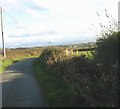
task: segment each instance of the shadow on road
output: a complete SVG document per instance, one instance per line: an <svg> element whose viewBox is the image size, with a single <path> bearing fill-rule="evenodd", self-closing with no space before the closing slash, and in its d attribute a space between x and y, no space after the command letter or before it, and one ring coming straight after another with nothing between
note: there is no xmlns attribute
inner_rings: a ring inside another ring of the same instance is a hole
<svg viewBox="0 0 120 109"><path fill-rule="evenodd" d="M32 64L34 60L34 58L30 58L32 59L26 59L22 61L15 63L12 65L3 73L2 78L2 106L5 107L45 107L46 105L45 98L44 100L44 95L41 88L38 83L35 77L34 72L32 66Z"/></svg>

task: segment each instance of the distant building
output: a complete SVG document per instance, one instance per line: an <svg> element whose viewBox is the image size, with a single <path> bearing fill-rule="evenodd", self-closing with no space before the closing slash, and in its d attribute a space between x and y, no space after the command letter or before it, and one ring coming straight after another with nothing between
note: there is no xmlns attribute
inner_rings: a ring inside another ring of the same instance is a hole
<svg viewBox="0 0 120 109"><path fill-rule="evenodd" d="M77 48L79 46L75 45L74 44L73 48Z"/></svg>

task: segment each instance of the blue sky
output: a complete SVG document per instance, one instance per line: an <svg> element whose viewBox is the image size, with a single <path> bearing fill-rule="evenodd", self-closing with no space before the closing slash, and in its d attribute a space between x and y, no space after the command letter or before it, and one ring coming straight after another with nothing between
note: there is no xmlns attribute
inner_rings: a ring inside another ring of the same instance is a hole
<svg viewBox="0 0 120 109"><path fill-rule="evenodd" d="M105 8L117 21L118 15L118 0L87 0L0 0L0 7L1 5L4 11L3 14L4 34L6 47L21 47L40 46L44 46L49 44L50 41L52 45L61 44L79 43L88 42L92 42L96 40L96 32L93 31L88 28L90 28L94 30L93 23L98 29L98 33L99 31L99 19L96 13L97 12L101 15L100 18L101 22L107 24L107 20L105 16ZM1 47L3 45L1 44L0 44ZM1 36L0 39L1 41Z"/></svg>

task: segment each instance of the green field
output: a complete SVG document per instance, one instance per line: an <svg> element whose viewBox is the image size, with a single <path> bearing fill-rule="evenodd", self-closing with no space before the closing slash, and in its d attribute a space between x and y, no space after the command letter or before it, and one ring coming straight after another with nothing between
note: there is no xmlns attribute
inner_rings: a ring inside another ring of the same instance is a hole
<svg viewBox="0 0 120 109"><path fill-rule="evenodd" d="M94 56L93 55L94 51L80 51L79 53L78 51L78 55L76 51L75 53L74 51L73 56L78 56L85 55L86 58L92 59Z"/></svg>

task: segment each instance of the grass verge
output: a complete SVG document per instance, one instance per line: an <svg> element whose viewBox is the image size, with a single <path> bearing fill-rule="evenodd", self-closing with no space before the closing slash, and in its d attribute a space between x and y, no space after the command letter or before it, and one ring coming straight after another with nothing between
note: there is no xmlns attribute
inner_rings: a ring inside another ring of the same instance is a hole
<svg viewBox="0 0 120 109"><path fill-rule="evenodd" d="M64 84L61 77L59 76L58 78L56 75L52 75L50 72L46 71L45 66L40 63L39 61L35 61L33 64L36 75L38 80L42 87L47 99L48 103L49 106L52 107L60 107L73 106L72 101L72 96L71 98L72 92L68 87L68 86Z"/></svg>
<svg viewBox="0 0 120 109"><path fill-rule="evenodd" d="M21 57L13 59L11 58L2 59L1 57L0 61L1 59L0 66L0 74L2 74L5 70L5 69L11 65L16 62L18 62L24 59L29 58L33 58L33 56L31 57Z"/></svg>

